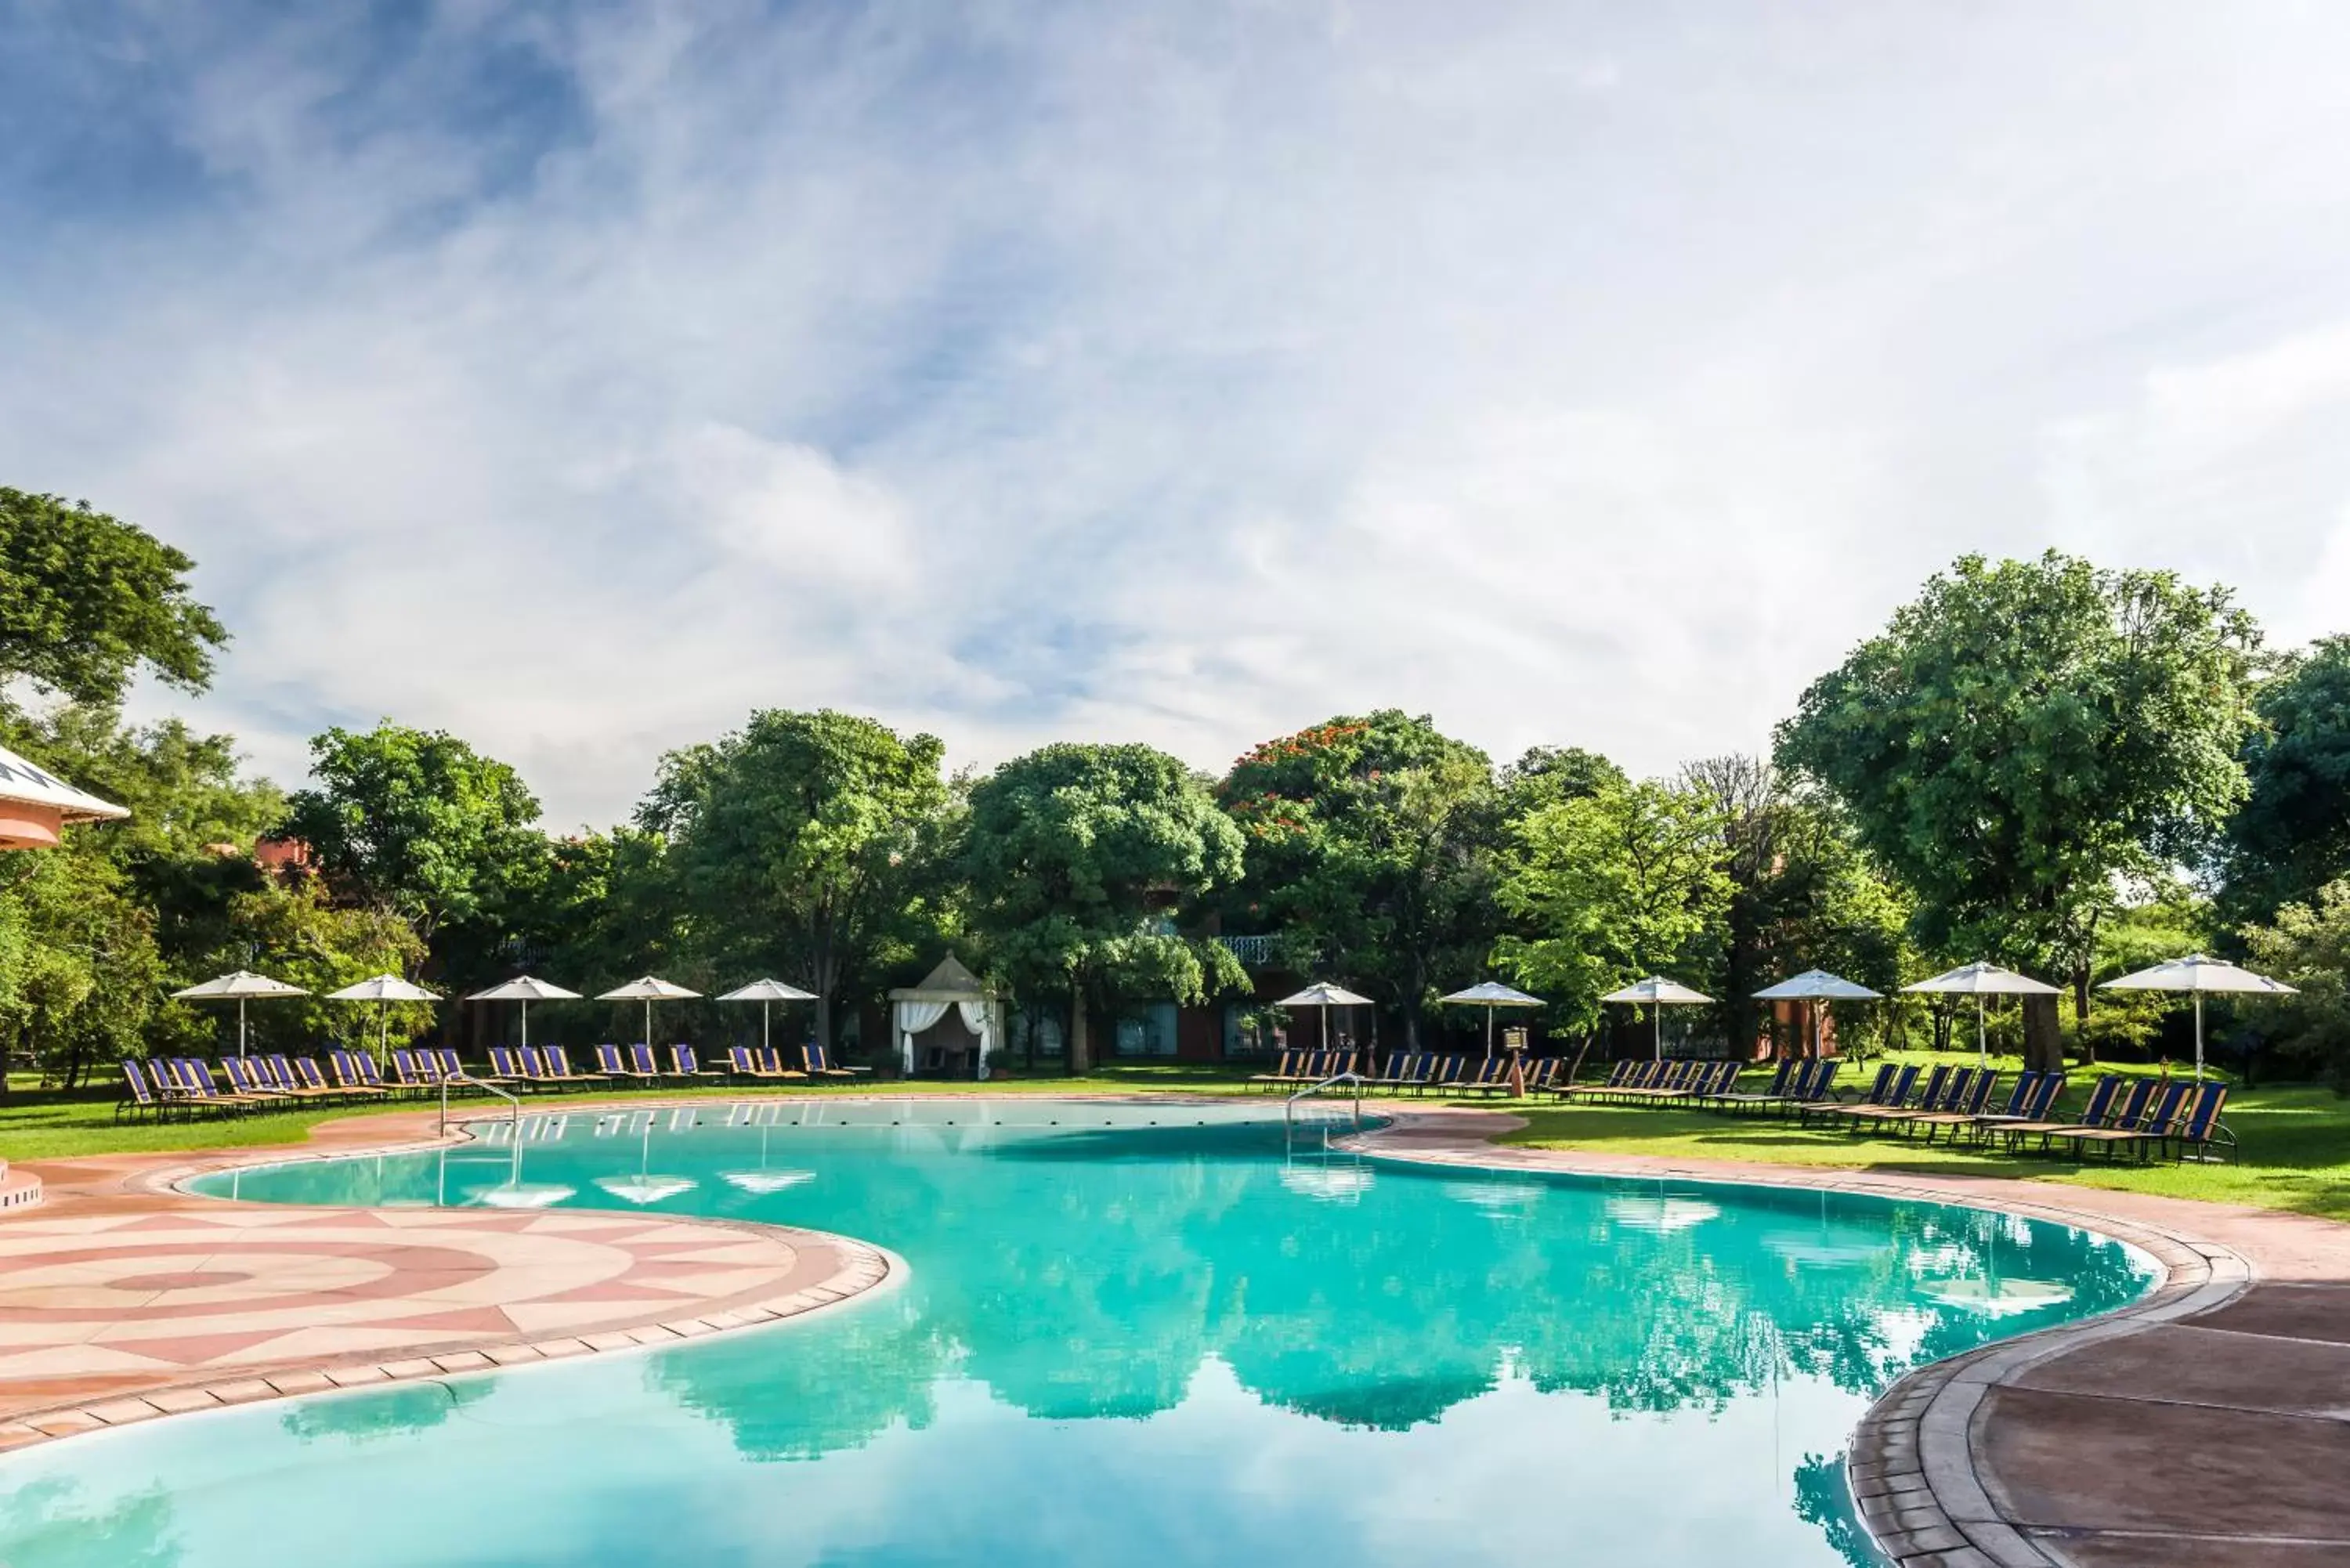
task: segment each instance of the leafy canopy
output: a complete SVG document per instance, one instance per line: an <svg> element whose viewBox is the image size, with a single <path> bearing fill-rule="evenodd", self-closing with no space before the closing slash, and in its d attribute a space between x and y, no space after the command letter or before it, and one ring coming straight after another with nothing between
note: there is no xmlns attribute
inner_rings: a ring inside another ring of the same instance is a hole
<svg viewBox="0 0 2350 1568"><path fill-rule="evenodd" d="M427 732L385 722L368 732L332 729L311 741L313 786L292 795L286 830L308 846L321 868L348 895L401 912L428 941L442 925L482 917L512 883L531 874L546 843L534 827L540 806L517 773L444 732Z"/></svg>
<svg viewBox="0 0 2350 1568"><path fill-rule="evenodd" d="M970 918L995 968L1027 995L1075 992L1097 1002L1147 995L1192 1003L1246 981L1236 961L1221 945L1178 937L1169 918L1180 904L1236 882L1243 867L1243 836L1218 808L1209 787L1175 758L1146 745L1061 743L1047 746L1005 763L972 787L961 868L970 890Z"/></svg>
<svg viewBox="0 0 2350 1568"><path fill-rule="evenodd" d="M1682 968L1699 952L1726 909L1733 887L1723 866L1719 814L1705 792L1646 781L1628 784L1607 783L1597 793L1541 808L1516 825L1517 862L1500 890L1503 905L1539 936L1504 935L1495 955L1522 985L1550 996L1567 1020L1587 1029L1601 1017L1601 995L1646 974Z"/></svg>
<svg viewBox="0 0 2350 1568"><path fill-rule="evenodd" d="M136 526L61 498L0 487L0 682L18 677L68 701L107 706L119 701L141 667L183 691L201 691L211 680L213 651L225 644L228 636L211 610L193 598L185 581L193 560Z"/></svg>
<svg viewBox="0 0 2350 1568"><path fill-rule="evenodd" d="M683 942L704 961L748 972L774 972L823 996L819 1030L829 1033L830 1002L846 986L901 953L923 915L939 820L947 805L941 741L925 733L905 738L874 721L829 711L803 712L755 711L741 732L665 756L657 784L639 813L640 828L666 836L668 873L683 913Z"/></svg>
<svg viewBox="0 0 2350 1568"><path fill-rule="evenodd" d="M2115 907L2116 878L2153 880L2199 852L2244 793L2238 748L2251 722L2249 679L2258 632L2224 589L2193 589L2168 572L2104 571L2053 551L2033 563L1963 557L1836 669L1814 682L1777 734L1777 761L1823 784L1846 807L1865 846L1916 893L1921 937L1932 947L2057 968L2085 981L2097 919Z"/></svg>
<svg viewBox="0 0 2350 1568"><path fill-rule="evenodd" d="M2247 797L2228 825L2224 860L2226 906L2239 919L2264 919L2282 903L2314 901L2320 888L2350 871L2350 636L2323 639L2304 653L2289 656L2254 698L2261 724L2247 738L2243 759L2248 777Z"/></svg>
<svg viewBox="0 0 2350 1568"><path fill-rule="evenodd" d="M1485 754L1437 731L1430 719L1385 709L1361 717L1344 716L1259 746L1236 763L1220 788L1220 800L1247 837L1246 903L1251 914L1303 940L1293 962L1319 965L1401 1005L1412 1044L1420 1012L1440 990L1468 983L1478 974L1497 933L1494 851L1502 835L1503 800ZM1551 784L1569 788L1564 768Z"/></svg>

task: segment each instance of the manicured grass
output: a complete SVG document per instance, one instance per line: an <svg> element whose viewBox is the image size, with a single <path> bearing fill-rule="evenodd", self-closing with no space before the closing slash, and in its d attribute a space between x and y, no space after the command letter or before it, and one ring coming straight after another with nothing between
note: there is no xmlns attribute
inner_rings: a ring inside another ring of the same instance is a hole
<svg viewBox="0 0 2350 1568"><path fill-rule="evenodd" d="M2350 1104L2324 1088L2285 1085L2232 1091L2223 1117L2241 1141L2240 1160L2232 1164L2117 1163L1989 1151L1885 1136L1862 1136L1825 1127L1806 1128L1775 1116L1729 1116L1691 1109L1539 1106L1517 1108L1530 1125L1505 1142L1638 1155L1896 1171L1991 1175L2291 1210L2350 1220Z"/></svg>

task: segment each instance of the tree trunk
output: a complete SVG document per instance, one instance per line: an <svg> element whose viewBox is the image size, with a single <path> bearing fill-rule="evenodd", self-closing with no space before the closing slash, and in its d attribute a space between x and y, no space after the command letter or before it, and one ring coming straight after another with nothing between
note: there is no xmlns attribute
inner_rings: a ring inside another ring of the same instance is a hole
<svg viewBox="0 0 2350 1568"><path fill-rule="evenodd" d="M2044 1072L2062 1072L2064 1068L2061 1030L2055 996L2035 995L2023 998L2024 1064L2027 1069Z"/></svg>
<svg viewBox="0 0 2350 1568"><path fill-rule="evenodd" d="M1072 1025L1068 1036L1066 1064L1066 1072L1073 1076L1082 1076L1091 1069L1092 1063L1087 1024L1087 1006L1080 990L1072 995Z"/></svg>
<svg viewBox="0 0 2350 1568"><path fill-rule="evenodd" d="M2085 962L2074 970L2072 979L2079 1048L2083 1065L2094 1064L2095 1060L2094 1043L2087 1028L2090 1006L2090 970Z"/></svg>

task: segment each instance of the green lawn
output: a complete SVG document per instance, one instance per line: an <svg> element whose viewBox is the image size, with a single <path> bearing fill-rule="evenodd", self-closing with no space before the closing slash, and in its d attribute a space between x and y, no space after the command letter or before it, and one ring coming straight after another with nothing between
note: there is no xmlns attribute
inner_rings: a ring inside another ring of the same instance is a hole
<svg viewBox="0 0 2350 1568"><path fill-rule="evenodd" d="M1783 1119L1660 1108L1561 1106L1544 1101L1511 1106L1530 1123L1512 1142L1631 1154L1876 1169L1988 1174L2252 1205L2350 1220L2350 1104L2324 1088L2292 1085L2237 1090L2225 1116L2242 1145L2242 1158L2234 1165L2082 1165L2058 1158L1977 1152L1888 1137L1803 1128ZM26 1160L110 1152L231 1147L300 1141L307 1128L348 1108L195 1121L115 1122L110 1097L69 1098L36 1090L27 1078L0 1106L0 1158ZM1245 1070L1171 1064L1107 1067L1082 1079L1046 1075L999 1079L986 1085L923 1083L925 1092L1012 1094L1159 1091L1233 1092ZM723 1085L660 1092L674 1097L730 1097L745 1091ZM796 1093L859 1093L877 1085L862 1083L794 1087ZM561 1095L535 1102L548 1106L588 1103L590 1096ZM2099 1069L2074 1068L2073 1081L2084 1088ZM1855 1069L1846 1085L1864 1079Z"/></svg>

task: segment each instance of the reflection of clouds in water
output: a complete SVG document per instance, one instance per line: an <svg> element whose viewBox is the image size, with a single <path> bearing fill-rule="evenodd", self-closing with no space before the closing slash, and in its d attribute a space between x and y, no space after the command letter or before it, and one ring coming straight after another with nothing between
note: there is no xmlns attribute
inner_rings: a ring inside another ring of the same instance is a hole
<svg viewBox="0 0 2350 1568"><path fill-rule="evenodd" d="M605 1192L634 1204L650 1205L693 1189L698 1184L693 1179L675 1176L650 1175L635 1177L595 1179L594 1185Z"/></svg>
<svg viewBox="0 0 2350 1568"><path fill-rule="evenodd" d="M722 1179L741 1190L756 1195L768 1195L816 1179L816 1172L804 1169L782 1169L778 1170L747 1170L721 1172Z"/></svg>
<svg viewBox="0 0 2350 1568"><path fill-rule="evenodd" d="M1324 1201L1356 1203L1373 1184L1373 1173L1367 1168L1357 1166L1343 1167L1285 1166L1281 1174L1281 1183L1292 1192Z"/></svg>
<svg viewBox="0 0 2350 1568"><path fill-rule="evenodd" d="M2071 1301L2075 1293L2072 1287L2058 1282L2026 1279L1994 1280L1977 1278L1927 1282L1922 1293L1937 1303L1990 1315L2000 1316L2033 1311Z"/></svg>
<svg viewBox="0 0 2350 1568"><path fill-rule="evenodd" d="M575 1195L575 1189L556 1184L539 1183L510 1183L493 1187L466 1189L466 1195L471 1202L482 1206L506 1209L535 1209L550 1207L562 1202Z"/></svg>
<svg viewBox="0 0 2350 1568"><path fill-rule="evenodd" d="M1540 1184L1514 1182L1457 1181L1446 1183L1442 1189L1447 1197L1497 1218L1514 1218L1522 1215L1540 1199L1544 1189Z"/></svg>
<svg viewBox="0 0 2350 1568"><path fill-rule="evenodd" d="M1658 1233L1674 1233L1719 1219L1721 1207L1704 1199L1675 1196L1611 1196L1604 1202L1607 1214L1619 1226Z"/></svg>

